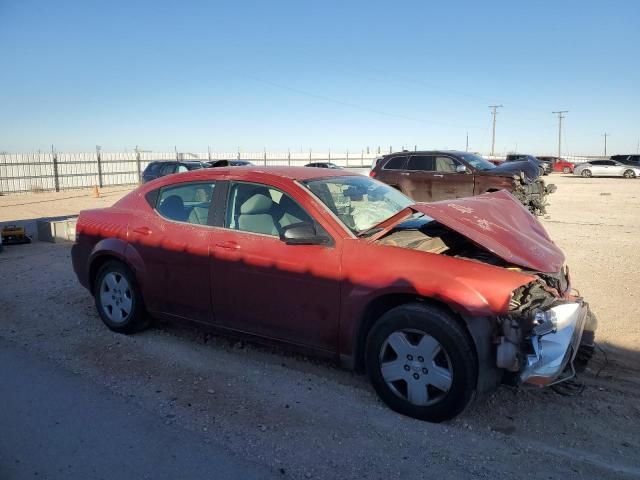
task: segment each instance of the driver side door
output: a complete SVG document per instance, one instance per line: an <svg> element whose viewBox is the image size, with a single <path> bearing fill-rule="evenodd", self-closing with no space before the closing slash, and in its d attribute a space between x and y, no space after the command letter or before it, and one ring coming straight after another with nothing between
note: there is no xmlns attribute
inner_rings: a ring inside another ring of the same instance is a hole
<svg viewBox="0 0 640 480"><path fill-rule="evenodd" d="M290 245L281 240L279 234L283 226L301 221L314 223L317 228L322 228L293 195L281 189L258 183L229 181L225 186L228 190L224 228L219 230L211 247L211 260L210 277L214 314L217 323L227 328L334 353L337 348L339 319L341 266L340 253L341 244L334 239L329 245Z"/></svg>

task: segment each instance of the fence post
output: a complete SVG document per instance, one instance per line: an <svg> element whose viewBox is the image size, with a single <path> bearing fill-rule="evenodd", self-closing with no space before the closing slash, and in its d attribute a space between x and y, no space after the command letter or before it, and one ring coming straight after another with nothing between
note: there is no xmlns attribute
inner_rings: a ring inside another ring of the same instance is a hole
<svg viewBox="0 0 640 480"><path fill-rule="evenodd" d="M99 187L103 189L103 181L101 159L101 148L100 146L96 146L97 158L98 182L99 186Z"/></svg>
<svg viewBox="0 0 640 480"><path fill-rule="evenodd" d="M237 156L237 158L239 161L241 156L240 151L240 147L238 147Z"/></svg>
<svg viewBox="0 0 640 480"><path fill-rule="evenodd" d="M350 166L349 165L349 151L347 148L346 155L346 167Z"/></svg>
<svg viewBox="0 0 640 480"><path fill-rule="evenodd" d="M312 157L312 150L310 147L309 152L309 160L311 163Z"/></svg>
<svg viewBox="0 0 640 480"><path fill-rule="evenodd" d="M140 152L136 147L136 159L137 171L138 183L140 184L142 183L141 172L141 157Z"/></svg>
<svg viewBox="0 0 640 480"><path fill-rule="evenodd" d="M331 153L329 148L328 155L328 162L331 162Z"/></svg>
<svg viewBox="0 0 640 480"><path fill-rule="evenodd" d="M58 160L57 153L53 150L53 146L52 148L53 158L53 165L54 181L55 191L58 192L60 191L59 179L58 164Z"/></svg>
<svg viewBox="0 0 640 480"><path fill-rule="evenodd" d="M291 166L291 158L290 149L288 149L287 159L288 161L288 166Z"/></svg>
<svg viewBox="0 0 640 480"><path fill-rule="evenodd" d="M361 150L361 167L364 166L364 150Z"/></svg>

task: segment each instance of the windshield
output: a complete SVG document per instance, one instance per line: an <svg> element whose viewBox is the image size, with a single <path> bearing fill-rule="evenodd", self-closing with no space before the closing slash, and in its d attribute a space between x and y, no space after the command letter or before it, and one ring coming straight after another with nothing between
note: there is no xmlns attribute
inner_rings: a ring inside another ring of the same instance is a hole
<svg viewBox="0 0 640 480"><path fill-rule="evenodd" d="M491 169L496 167L490 162L482 157L478 155L469 153L464 153L459 155L459 156L473 167L478 170L482 171Z"/></svg>
<svg viewBox="0 0 640 480"><path fill-rule="evenodd" d="M305 181L304 185L326 205L344 224L348 228L357 235L384 221L407 207L415 203L396 189L365 176L347 176Z"/></svg>

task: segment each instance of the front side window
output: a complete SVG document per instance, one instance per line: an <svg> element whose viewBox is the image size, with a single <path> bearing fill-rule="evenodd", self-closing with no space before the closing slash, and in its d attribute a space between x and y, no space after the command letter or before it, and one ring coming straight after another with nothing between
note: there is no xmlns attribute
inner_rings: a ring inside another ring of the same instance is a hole
<svg viewBox="0 0 640 480"><path fill-rule="evenodd" d="M282 191L266 185L251 183L232 183L229 191L227 211L227 217L225 223L226 228L278 237L283 229L290 225L304 222L314 224L313 220L296 201Z"/></svg>
<svg viewBox="0 0 640 480"><path fill-rule="evenodd" d="M384 221L415 202L397 190L385 184L364 176L345 176L305 181L304 185L330 209L347 228L357 235Z"/></svg>
<svg viewBox="0 0 640 480"><path fill-rule="evenodd" d="M212 203L215 183L211 182L198 182L196 183L185 183L161 188L156 205L156 209L160 215L170 220L200 225L206 225L210 224L208 220L210 208Z"/></svg>
<svg viewBox="0 0 640 480"><path fill-rule="evenodd" d="M458 163L453 158L442 156L438 156L435 160L435 170L440 173L456 173L456 167Z"/></svg>

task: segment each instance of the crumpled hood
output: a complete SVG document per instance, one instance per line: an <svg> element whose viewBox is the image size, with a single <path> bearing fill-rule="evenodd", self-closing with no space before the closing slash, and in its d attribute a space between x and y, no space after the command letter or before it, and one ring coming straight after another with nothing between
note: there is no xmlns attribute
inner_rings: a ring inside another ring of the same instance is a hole
<svg viewBox="0 0 640 480"><path fill-rule="evenodd" d="M514 176L512 175L520 176L520 172L523 172L525 178L524 179L525 183L530 183L536 180L540 174L539 166L532 161L528 160L521 161L504 162L494 168L479 173L482 173L491 175L495 175Z"/></svg>
<svg viewBox="0 0 640 480"><path fill-rule="evenodd" d="M413 210L421 212L469 239L509 263L543 273L554 273L560 271L564 263L564 254L552 241L541 223L513 196L508 191L500 191L467 198L416 204L409 207Z"/></svg>

